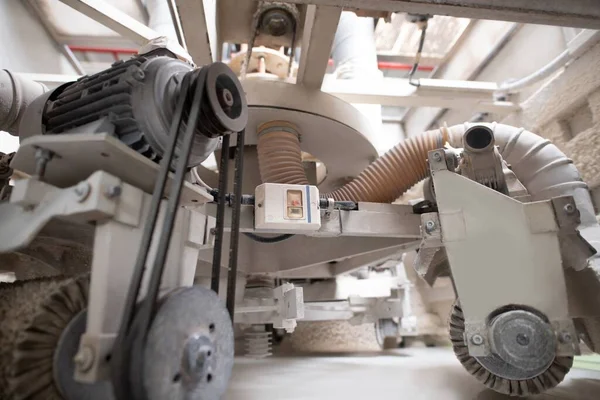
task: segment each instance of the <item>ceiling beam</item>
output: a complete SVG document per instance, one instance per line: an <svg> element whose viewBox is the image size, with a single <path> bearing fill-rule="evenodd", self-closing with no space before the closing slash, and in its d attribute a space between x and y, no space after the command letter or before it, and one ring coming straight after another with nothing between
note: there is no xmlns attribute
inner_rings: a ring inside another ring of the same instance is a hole
<svg viewBox="0 0 600 400"><path fill-rule="evenodd" d="M336 6L348 9L374 10L394 12L404 12L420 14L446 15L477 19L486 19L549 25L566 26L595 29L600 29L600 3L596 0L498 0L361 0L282 0L289 3L308 4L315 4L321 6Z"/></svg>
<svg viewBox="0 0 600 400"><path fill-rule="evenodd" d="M491 112L505 115L520 109L518 105L509 101L495 101L493 95L498 89L497 83L491 82L457 81L429 79L419 79L420 87L412 86L407 79L391 78L386 78L381 81L362 81L330 80L324 86L322 90L353 104L380 104L385 106L408 107L434 107L471 110L475 112Z"/></svg>
<svg viewBox="0 0 600 400"><path fill-rule="evenodd" d="M377 104L407 107L438 107L460 109L467 109L482 112L492 112L502 114L507 114L518 110L520 106L508 101L493 101L493 94L498 88L496 83L490 82L455 81L428 79L420 79L421 84L418 88L409 84L407 79L391 78L386 78L379 83L342 80L331 80L324 86L323 90L350 103L363 104ZM80 76L74 75L64 75L21 73L24 78L33 80L44 84L50 88L56 87L64 83L77 80Z"/></svg>
<svg viewBox="0 0 600 400"><path fill-rule="evenodd" d="M137 46L142 46L161 35L147 26L107 3L99 0L59 0L74 9L134 42Z"/></svg>

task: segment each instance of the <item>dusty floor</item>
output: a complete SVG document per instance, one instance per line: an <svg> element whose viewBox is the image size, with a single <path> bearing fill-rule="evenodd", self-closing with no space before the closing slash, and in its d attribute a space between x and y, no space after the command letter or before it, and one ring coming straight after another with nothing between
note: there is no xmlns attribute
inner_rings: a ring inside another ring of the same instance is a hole
<svg viewBox="0 0 600 400"><path fill-rule="evenodd" d="M297 400L303 399L376 400L492 400L513 399L485 389L465 371L455 359L450 349L435 348L431 349L417 348L383 353L368 353L338 356L318 355L314 356L278 357L262 360L237 359L228 391L225 400ZM534 400L600 400L600 372L573 369L562 385L542 396L536 396Z"/></svg>

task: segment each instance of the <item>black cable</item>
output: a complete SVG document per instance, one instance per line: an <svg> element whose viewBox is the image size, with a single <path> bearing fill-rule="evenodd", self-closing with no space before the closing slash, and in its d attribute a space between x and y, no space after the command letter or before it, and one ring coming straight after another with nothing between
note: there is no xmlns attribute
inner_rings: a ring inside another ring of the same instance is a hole
<svg viewBox="0 0 600 400"><path fill-rule="evenodd" d="M294 234L283 234L278 236L272 237L266 237L262 236L252 233L244 233L244 235L253 240L260 243L264 243L268 244L281 242L286 240L294 236Z"/></svg>
<svg viewBox="0 0 600 400"><path fill-rule="evenodd" d="M414 81L413 78L414 75L418 69L424 45L428 23L426 19L422 24L421 33L419 44L417 52L415 56L415 60L413 66L408 75L409 83L410 84L417 87L421 85L418 80Z"/></svg>
<svg viewBox="0 0 600 400"><path fill-rule="evenodd" d="M230 135L225 135L223 138L219 168L219 188L216 194L213 195L217 201L217 207L215 231L215 241L213 249L213 259L211 281L211 288L215 293L219 293L223 238L226 200L227 194L226 195L228 176L229 162L228 158L230 142Z"/></svg>
<svg viewBox="0 0 600 400"><path fill-rule="evenodd" d="M235 158L234 185L234 197L232 207L232 223L230 237L229 264L226 301L226 305L232 321L234 321L238 262L239 239L241 210L244 158L245 134L245 129L237 134L237 140Z"/></svg>

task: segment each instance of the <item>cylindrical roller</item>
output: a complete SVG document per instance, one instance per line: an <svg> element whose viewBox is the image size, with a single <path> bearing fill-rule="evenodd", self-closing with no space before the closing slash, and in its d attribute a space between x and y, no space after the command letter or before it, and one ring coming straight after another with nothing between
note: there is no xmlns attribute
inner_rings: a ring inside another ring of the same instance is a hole
<svg viewBox="0 0 600 400"><path fill-rule="evenodd" d="M67 371L74 369L74 361L79 338L63 340L63 334L71 327L71 323L87 306L89 283L89 275L85 274L78 277L68 278L45 278L22 281L11 284L0 285L0 314L4 315L0 329L0 399L27 400L71 399L80 398L83 392L86 399L110 399L111 391L109 386L102 384L85 385L74 381Z"/></svg>
<svg viewBox="0 0 600 400"><path fill-rule="evenodd" d="M526 397L542 393L556 386L563 380L573 364L573 356L556 356L545 370L535 376L524 379L508 379L500 376L492 372L484 366L485 361L481 360L470 355L468 351L468 347L465 341L465 322L462 310L458 302L453 307L450 319L450 337L454 351L458 359L466 370L480 382L489 388L497 392L512 396ZM498 359L495 364L500 364L504 362ZM502 365L496 365L497 369L501 369ZM509 369L510 365L506 363L505 367Z"/></svg>
<svg viewBox="0 0 600 400"><path fill-rule="evenodd" d="M283 121L272 121L261 125L258 129L258 147L257 145L260 174L263 182L309 185L302 161L299 137L299 133L297 129L293 124Z"/></svg>

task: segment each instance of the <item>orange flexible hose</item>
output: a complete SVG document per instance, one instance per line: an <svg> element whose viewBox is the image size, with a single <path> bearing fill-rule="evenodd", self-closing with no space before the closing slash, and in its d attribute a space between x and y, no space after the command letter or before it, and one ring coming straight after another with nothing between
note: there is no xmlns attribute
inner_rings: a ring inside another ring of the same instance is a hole
<svg viewBox="0 0 600 400"><path fill-rule="evenodd" d="M433 130L400 142L370 165L357 177L349 183L325 196L340 201L344 200L386 203L390 203L394 201L418 182L426 178L428 174L427 163L428 152L443 147L447 139L445 134L440 130Z"/></svg>
<svg viewBox="0 0 600 400"><path fill-rule="evenodd" d="M448 140L447 130L433 130L400 142L386 153L371 164L357 177L342 187L324 196L339 201L343 200L388 203L392 202L417 183L428 176L427 162L428 152L443 147ZM260 126L258 130L258 158L261 177L263 182L295 184L308 184L302 163L300 145L296 128L292 124L281 121L273 121Z"/></svg>
<svg viewBox="0 0 600 400"><path fill-rule="evenodd" d="M308 185L309 183L303 166L299 138L299 134L295 126L289 122L279 121L273 121L261 125L258 129L258 138L257 147L259 168L262 182Z"/></svg>

